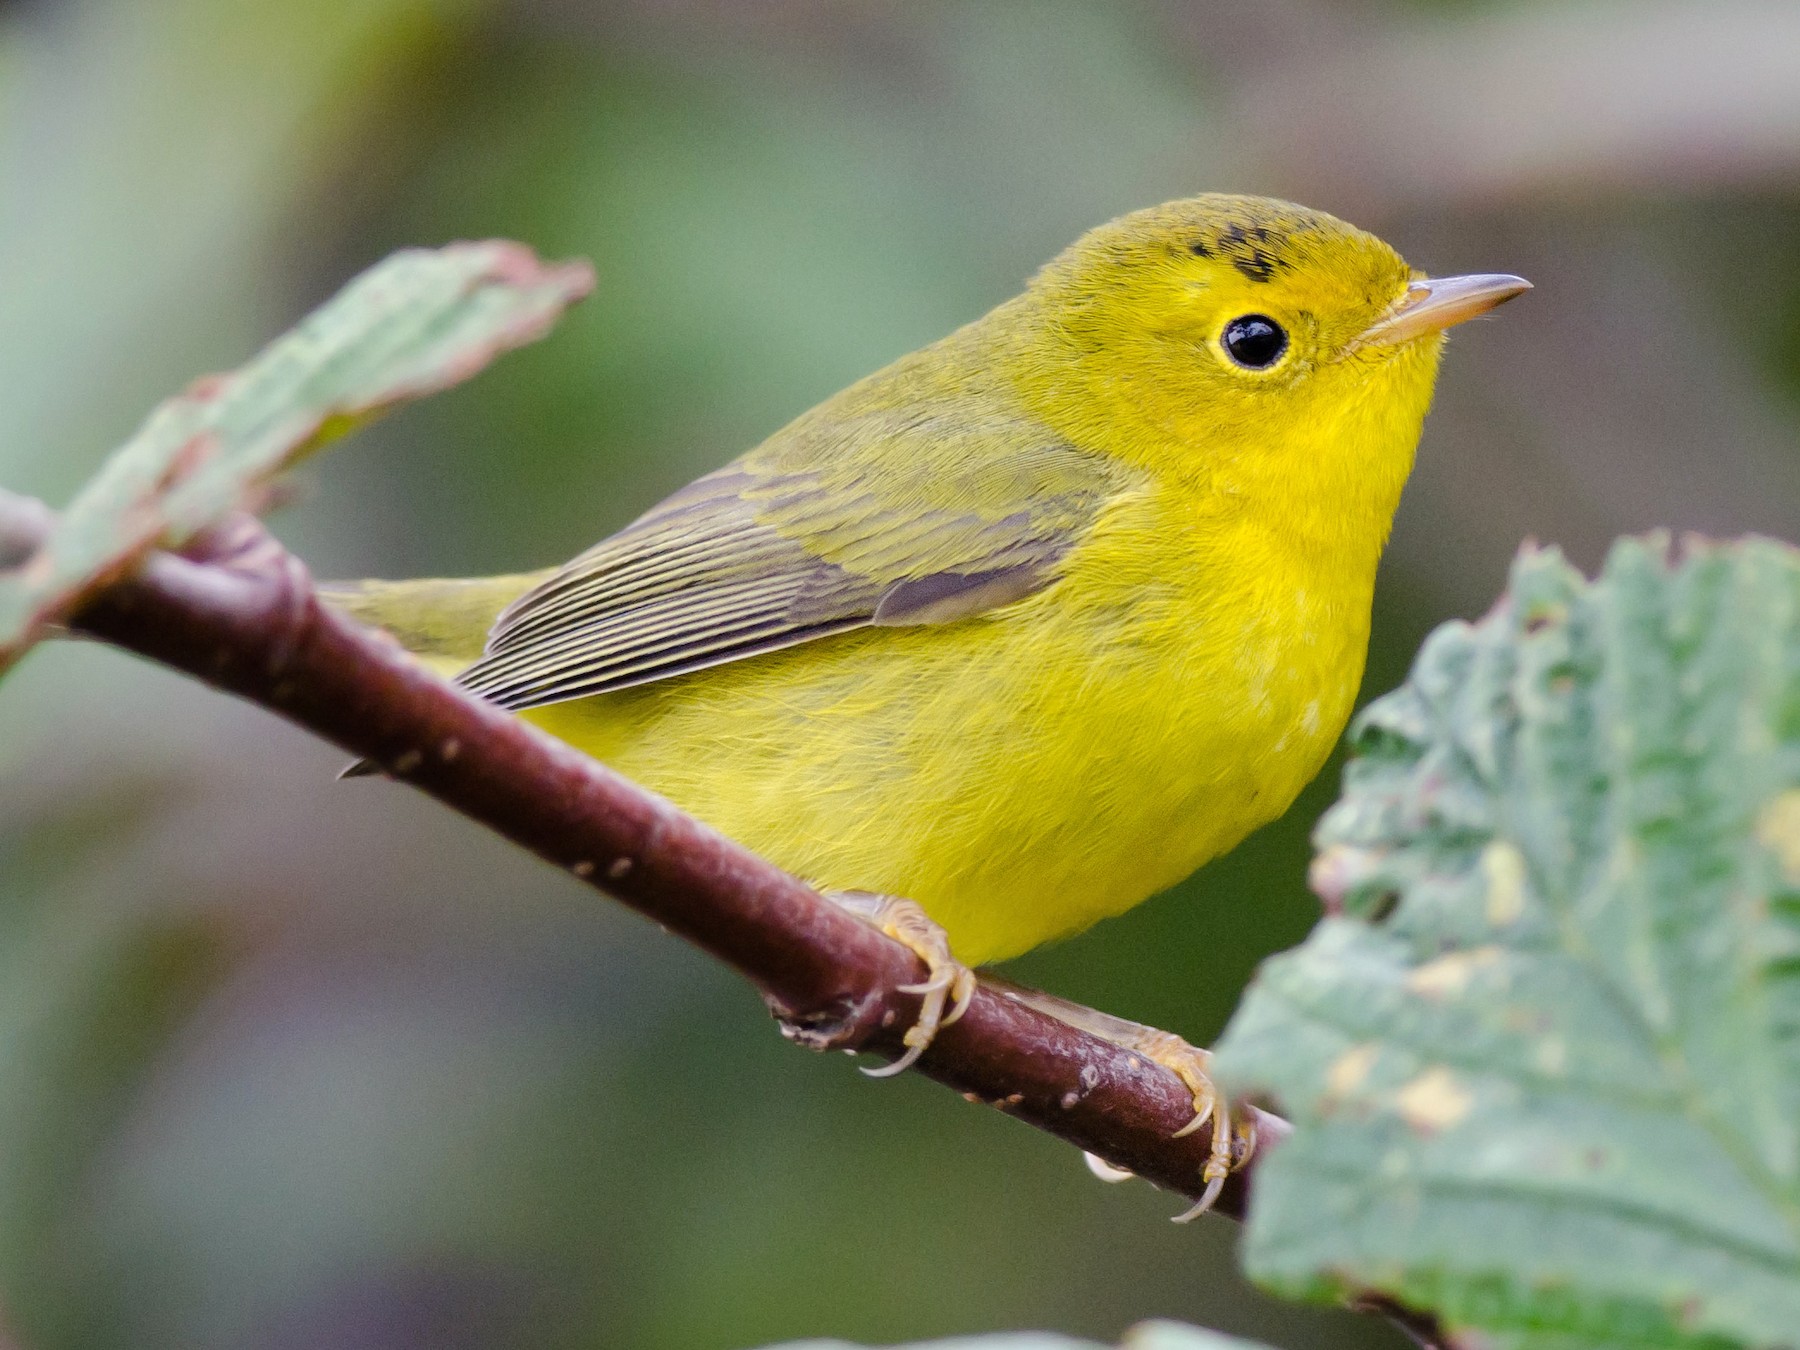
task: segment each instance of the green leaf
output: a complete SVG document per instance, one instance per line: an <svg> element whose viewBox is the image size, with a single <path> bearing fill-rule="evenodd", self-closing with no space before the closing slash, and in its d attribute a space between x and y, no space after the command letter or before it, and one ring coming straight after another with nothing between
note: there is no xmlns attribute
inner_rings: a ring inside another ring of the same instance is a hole
<svg viewBox="0 0 1800 1350"><path fill-rule="evenodd" d="M1343 798L1319 825L1313 882L1331 913L1300 948L1267 962L1227 1031L1216 1067L1234 1091L1270 1093L1297 1127L1259 1169L1244 1258L1253 1277L1288 1294L1333 1298L1357 1286L1377 1288L1500 1347L1800 1345L1800 561L1776 542L1689 543L1675 565L1660 537L1621 541L1591 585L1552 552L1525 551L1514 566L1508 595L1479 625L1447 624L1427 641L1407 683L1358 718Z"/></svg>
<svg viewBox="0 0 1800 1350"><path fill-rule="evenodd" d="M1268 1346L1225 1334L1166 1321L1148 1321L1128 1329L1116 1350L1269 1350ZM1098 1343L1046 1332L1011 1332L988 1335L959 1337L893 1348L893 1350L1108 1350ZM768 1350L863 1350L852 1343L833 1340L813 1340L785 1344Z"/></svg>
<svg viewBox="0 0 1800 1350"><path fill-rule="evenodd" d="M207 378L161 406L72 501L49 540L24 566L0 574L0 671L10 664L58 616L154 546L178 548L230 512L259 507L268 481L307 453L384 410L465 381L501 354L543 336L565 308L592 289L592 270L584 263L545 265L520 244L489 241L399 252L361 275L325 305L235 373Z"/></svg>

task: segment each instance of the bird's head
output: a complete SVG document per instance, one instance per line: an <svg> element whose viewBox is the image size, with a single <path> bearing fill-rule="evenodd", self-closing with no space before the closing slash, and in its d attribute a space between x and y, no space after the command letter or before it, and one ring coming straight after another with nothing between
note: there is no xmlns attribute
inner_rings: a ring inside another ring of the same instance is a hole
<svg viewBox="0 0 1800 1350"><path fill-rule="evenodd" d="M1080 441L1150 468L1204 477L1238 493L1278 482L1299 507L1346 493L1390 514L1410 465L1434 383L1445 330L1530 288L1521 278L1499 274L1428 279L1381 240L1325 213L1265 198L1208 194L1137 212L1092 230L1035 277L1028 298L1049 327L1057 357L1045 363L1039 391L1080 424L1062 428Z"/></svg>

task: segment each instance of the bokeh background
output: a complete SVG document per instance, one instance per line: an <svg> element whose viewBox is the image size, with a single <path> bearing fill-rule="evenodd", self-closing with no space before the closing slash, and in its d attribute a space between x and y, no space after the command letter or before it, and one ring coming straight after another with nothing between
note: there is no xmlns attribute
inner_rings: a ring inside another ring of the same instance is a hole
<svg viewBox="0 0 1800 1350"><path fill-rule="evenodd" d="M245 356L362 266L402 244L501 234L597 261L602 289L551 340L320 461L275 526L324 575L449 574L534 567L565 557L855 377L979 314L1081 230L1123 210L1208 188L1273 192L1330 209L1377 230L1432 271L1517 270L1540 288L1491 322L1459 329L1383 575L1366 694L1392 686L1430 625L1486 608L1521 537L1556 541L1590 568L1615 534L1655 527L1800 536L1800 8L1789 0L960 2L956 0L0 0L0 483L62 501L158 397ZM1026 1325L1108 1336L1146 1315L1180 1316L1297 1347L1397 1345L1380 1325L1264 1300L1232 1275L1230 1224L1170 1228L1171 1197L1094 1183L1069 1149L922 1081L875 1082L782 1044L749 990L678 943L393 784L333 781L341 756L265 716L112 652L72 644L38 650L0 689L0 1309L23 1348L744 1347L826 1333L875 1341ZM1334 789L1335 764L1286 819L1169 896L1014 967L1015 977L1207 1040L1261 956L1299 940L1316 913L1303 885L1307 829Z"/></svg>

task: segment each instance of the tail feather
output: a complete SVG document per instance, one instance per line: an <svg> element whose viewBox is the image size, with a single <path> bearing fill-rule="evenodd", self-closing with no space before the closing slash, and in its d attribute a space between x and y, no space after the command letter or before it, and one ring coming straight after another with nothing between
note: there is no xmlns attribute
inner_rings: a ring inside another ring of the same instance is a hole
<svg viewBox="0 0 1800 1350"><path fill-rule="evenodd" d="M322 600L362 622L389 632L405 648L440 673L452 676L482 656L489 630L502 608L551 575L551 571L484 578L394 581L368 580L323 583L317 588ZM339 779L381 775L380 764L360 759L340 772Z"/></svg>
<svg viewBox="0 0 1800 1350"><path fill-rule="evenodd" d="M319 593L328 603L362 622L389 632L408 650L440 668L459 669L481 657L490 627L502 609L551 574L547 572L464 579L366 580L320 584Z"/></svg>

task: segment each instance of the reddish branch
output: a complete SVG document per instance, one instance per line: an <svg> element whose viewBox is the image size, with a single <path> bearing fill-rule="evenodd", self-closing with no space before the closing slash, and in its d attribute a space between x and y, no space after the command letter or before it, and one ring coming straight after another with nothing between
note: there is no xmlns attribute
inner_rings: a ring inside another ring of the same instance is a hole
<svg viewBox="0 0 1800 1350"><path fill-rule="evenodd" d="M319 603L304 567L247 516L179 556L153 553L137 572L108 586L69 617L71 628L163 663L266 707L430 795L642 913L732 966L756 986L791 1038L818 1049L849 1048L895 1058L918 1001L895 988L923 978L913 954L823 900L804 884L575 750L412 663L386 635L363 628ZM960 1021L940 1033L918 1070L1174 1192L1198 1196L1209 1131L1173 1137L1192 1115L1189 1094L1160 1066L984 988ZM0 556L21 557L52 523L48 513L0 493ZM1234 1176L1217 1208L1242 1217L1246 1183ZM1262 1116L1263 1144L1286 1130L1285 1122Z"/></svg>

